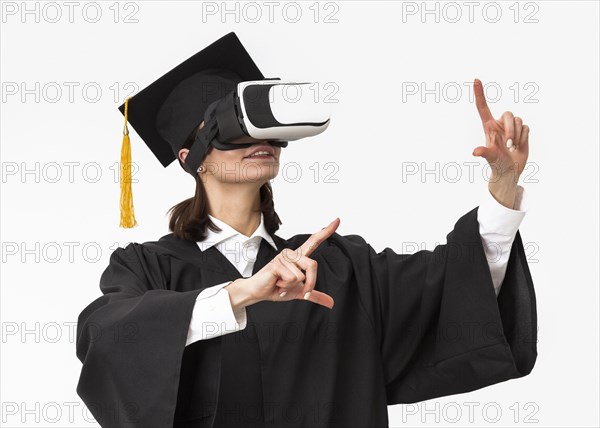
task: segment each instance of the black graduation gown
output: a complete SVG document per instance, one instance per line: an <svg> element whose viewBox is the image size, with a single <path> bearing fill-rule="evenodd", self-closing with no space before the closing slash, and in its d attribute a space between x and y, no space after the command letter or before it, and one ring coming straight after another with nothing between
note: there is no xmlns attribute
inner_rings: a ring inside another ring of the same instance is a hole
<svg viewBox="0 0 600 428"><path fill-rule="evenodd" d="M476 207L461 217L447 236L447 243L411 254L398 254L388 247L378 253L360 236L334 234L309 257L319 262L316 289L331 295L336 302L332 310L307 301L261 302L247 307L248 324L244 330L184 346L196 296L205 288L242 276L214 246L202 253L197 244L169 234L155 241L115 249L100 280L102 295L79 314L77 330L77 355L83 364L77 392L102 427L223 427L225 418L237 427L261 426L278 427L388 427L387 405L415 402L469 391L530 374L537 357L537 322L535 293L520 234L516 233L500 295L496 298L479 231ZM263 239L253 272L261 268L278 253ZM286 240L274 235L278 249L299 247L311 234L300 234Z"/></svg>

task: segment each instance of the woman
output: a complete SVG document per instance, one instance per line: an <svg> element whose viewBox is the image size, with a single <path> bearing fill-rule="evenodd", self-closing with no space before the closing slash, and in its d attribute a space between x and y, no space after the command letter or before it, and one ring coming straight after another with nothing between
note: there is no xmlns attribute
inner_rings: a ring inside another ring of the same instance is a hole
<svg viewBox="0 0 600 428"><path fill-rule="evenodd" d="M359 235L338 235L339 217L320 231L284 239L275 234L280 222L274 208L273 195L269 181L277 175L282 148L263 141L246 148L231 150L208 149L195 172L196 196L172 208L171 233L155 241L115 249L99 283L103 295L83 310L78 321L77 355L84 364L77 391L101 426L140 427L260 427L265 426L388 427L387 405L413 402L469 391L529 374L535 362L537 321L534 289L517 223L520 192L511 171L519 178L528 154L528 128L507 112L496 122L486 106L480 81L475 82L477 104L488 141L473 152L496 166L490 185L490 200L461 216L447 237L447 244L405 256L387 248L378 253ZM488 263L486 236L503 236L508 249L498 263ZM183 167L201 124L184 141L173 146ZM490 235L491 212L504 214L502 226L515 232ZM247 257L248 246L217 247L228 239L233 243L257 244L256 257ZM273 156L248 157L262 149ZM178 121L182 114L168 114ZM211 221L223 228L222 235Z"/></svg>

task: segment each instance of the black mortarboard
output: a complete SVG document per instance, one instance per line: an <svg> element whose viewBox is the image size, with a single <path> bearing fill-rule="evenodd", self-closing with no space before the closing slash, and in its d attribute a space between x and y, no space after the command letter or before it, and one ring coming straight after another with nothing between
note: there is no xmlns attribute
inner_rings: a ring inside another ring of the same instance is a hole
<svg viewBox="0 0 600 428"><path fill-rule="evenodd" d="M128 121L165 168L178 157L178 152L194 128L198 127L204 118L204 114L208 105L224 96L228 92L232 91L240 81L262 80L264 77L234 32L230 32L194 55L127 100L119 109L125 116L124 138L121 156L121 227L133 227L137 223L134 218L130 184L130 170L126 166L131 164L131 154L127 126Z"/></svg>

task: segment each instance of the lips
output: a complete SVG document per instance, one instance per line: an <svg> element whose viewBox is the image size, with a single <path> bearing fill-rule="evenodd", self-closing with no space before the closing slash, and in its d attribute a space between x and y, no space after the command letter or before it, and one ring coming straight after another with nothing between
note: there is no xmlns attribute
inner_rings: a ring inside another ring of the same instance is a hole
<svg viewBox="0 0 600 428"><path fill-rule="evenodd" d="M249 152L247 156L244 157L246 158L256 153L261 151L265 151L274 157L274 149L269 145L259 145L261 146L256 146L251 149L250 154Z"/></svg>

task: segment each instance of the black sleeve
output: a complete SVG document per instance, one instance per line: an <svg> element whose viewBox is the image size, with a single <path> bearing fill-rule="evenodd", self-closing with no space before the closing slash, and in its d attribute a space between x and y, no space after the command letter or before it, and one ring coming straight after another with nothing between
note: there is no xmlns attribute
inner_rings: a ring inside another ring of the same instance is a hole
<svg viewBox="0 0 600 428"><path fill-rule="evenodd" d="M119 248L111 254L109 265L101 275L100 286L103 295L87 306L78 316L76 350L77 356L83 364L77 388L77 392L101 427L171 427L176 406L180 368L193 307L197 296L202 289L185 292L169 290L169 280L170 258L150 250L142 244L131 243L125 249Z"/></svg>
<svg viewBox="0 0 600 428"><path fill-rule="evenodd" d="M398 254L388 247L378 253L358 235L348 236L363 268L358 274L359 294L372 323L379 342L388 400L388 404L411 403L448 395L467 392L500 382L524 376L531 372L537 356L537 322L535 293L520 234L518 230L512 247L505 278L499 295L496 299L489 267L483 247L475 208L460 218L447 236L447 243L436 247L432 251L422 250L410 255Z"/></svg>

